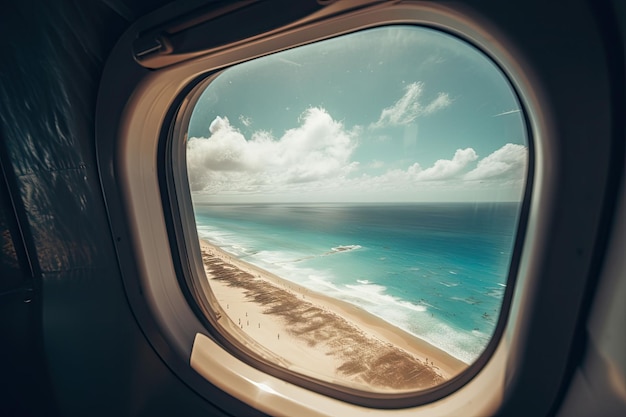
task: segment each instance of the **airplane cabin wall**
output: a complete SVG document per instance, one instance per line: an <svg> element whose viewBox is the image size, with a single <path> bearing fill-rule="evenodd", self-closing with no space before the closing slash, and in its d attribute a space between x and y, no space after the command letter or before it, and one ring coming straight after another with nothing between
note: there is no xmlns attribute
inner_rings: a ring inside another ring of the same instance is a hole
<svg viewBox="0 0 626 417"><path fill-rule="evenodd" d="M94 143L96 98L103 66L111 49L132 20L162 5L166 1L102 2L20 0L3 6L0 16L1 51L0 80L1 159L4 175L1 191L0 225L3 241L0 287L0 381L0 415L92 416L153 415L217 416L226 414L196 394L172 374L145 339L133 316L126 299L99 180ZM217 390L216 397L221 406L257 413Z"/></svg>

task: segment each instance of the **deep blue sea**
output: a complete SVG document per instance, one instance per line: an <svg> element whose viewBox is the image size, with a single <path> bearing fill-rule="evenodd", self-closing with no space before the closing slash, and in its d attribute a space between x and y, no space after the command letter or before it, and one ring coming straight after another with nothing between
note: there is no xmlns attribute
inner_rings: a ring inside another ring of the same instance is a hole
<svg viewBox="0 0 626 417"><path fill-rule="evenodd" d="M316 291L350 302L435 345L467 363L472 362L481 353L491 336L500 312L518 220L519 203L409 203L395 204L194 204L199 236L248 262L255 264L280 276Z"/></svg>

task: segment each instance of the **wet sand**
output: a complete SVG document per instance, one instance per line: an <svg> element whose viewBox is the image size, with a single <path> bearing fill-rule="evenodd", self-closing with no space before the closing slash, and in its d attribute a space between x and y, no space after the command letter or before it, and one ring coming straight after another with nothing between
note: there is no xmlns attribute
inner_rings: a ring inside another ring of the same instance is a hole
<svg viewBox="0 0 626 417"><path fill-rule="evenodd" d="M239 339L249 346L263 346L259 349L274 353L280 365L295 371L324 380L376 392L399 392L426 389L447 380L467 367L465 363L420 339L351 304L309 290L244 261L201 239L202 258L211 289L221 308L219 321L225 328L241 330Z"/></svg>

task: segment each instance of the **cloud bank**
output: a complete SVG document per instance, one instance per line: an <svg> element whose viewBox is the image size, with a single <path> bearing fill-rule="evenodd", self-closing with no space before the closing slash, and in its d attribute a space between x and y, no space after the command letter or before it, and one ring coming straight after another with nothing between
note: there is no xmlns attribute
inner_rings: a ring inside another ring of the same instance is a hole
<svg viewBox="0 0 626 417"><path fill-rule="evenodd" d="M525 177L525 173L528 159L528 148L522 145L508 143L502 147L478 162L477 167L464 176L464 180L513 180Z"/></svg>
<svg viewBox="0 0 626 417"><path fill-rule="evenodd" d="M357 167L358 163L349 160L357 144L355 134L345 129L342 123L334 120L323 108L309 108L300 117L300 126L286 131L280 138L275 138L268 132L261 131L255 132L249 140L238 130L231 125L228 118L217 117L210 123L210 138L190 138L187 147L187 160L190 183L192 191L218 192L223 190L246 192L263 190L342 177Z"/></svg>
<svg viewBox="0 0 626 417"><path fill-rule="evenodd" d="M361 164L354 155L360 141L375 140L381 130L374 131L357 126L348 128L341 122L334 119L324 108L312 107L303 112L298 119L298 125L279 136L259 130L247 137L229 122L227 117L216 117L210 124L208 138L191 137L187 145L187 164L191 190L196 195L261 199L288 201L445 201L465 201L479 199L515 200L520 198L525 179L528 160L528 150L526 146L508 143L484 157L480 156L473 147L461 148L425 167L417 161L406 162L403 169L394 161L379 160L377 155L367 154L368 159ZM423 82L408 84L402 97L390 107L383 109L377 122L369 126L375 129L413 123L418 117L432 114L448 107L452 103L447 94L441 93L429 103L422 103ZM250 118L240 115L239 120L247 129L253 123Z"/></svg>
<svg viewBox="0 0 626 417"><path fill-rule="evenodd" d="M451 160L447 160L443 159L437 160L433 166L417 174L416 179L421 180L443 180L452 178L459 174L469 163L479 158L473 148L467 148L462 150L458 149Z"/></svg>
<svg viewBox="0 0 626 417"><path fill-rule="evenodd" d="M509 196L521 195L516 193L524 184L528 155L527 146L508 143L481 159L473 148L457 149L449 159L440 159L424 169L418 162L412 162L405 168L390 169L376 176L368 173L371 168L383 168L381 161L361 165L352 158L358 144L357 129L348 130L321 108L310 108L301 115L298 127L288 130L278 139L269 133L261 131L254 133L248 141L242 133L232 126L227 118L217 117L210 124L210 138L191 138L188 143L187 162L192 192L208 195L281 195L286 200L303 198L342 199L355 200L359 198L402 200L420 199L427 194L453 199L458 196L471 199L474 191L505 193Z"/></svg>

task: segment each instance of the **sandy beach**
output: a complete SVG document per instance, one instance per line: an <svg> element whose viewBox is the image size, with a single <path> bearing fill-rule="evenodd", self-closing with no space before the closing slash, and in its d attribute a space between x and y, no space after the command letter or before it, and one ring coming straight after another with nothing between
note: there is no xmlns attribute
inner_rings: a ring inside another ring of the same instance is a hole
<svg viewBox="0 0 626 417"><path fill-rule="evenodd" d="M467 367L465 363L424 341L351 304L314 292L241 260L201 239L202 258L211 289L221 308L219 322L226 330L240 329L238 339L258 350L266 357L275 355L273 360L288 369L319 379L374 392L400 392L426 389L449 379ZM265 356L262 352L273 352Z"/></svg>

